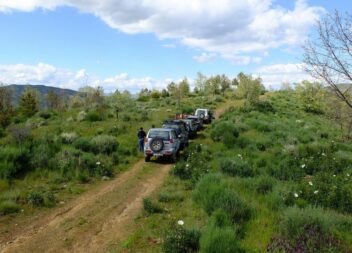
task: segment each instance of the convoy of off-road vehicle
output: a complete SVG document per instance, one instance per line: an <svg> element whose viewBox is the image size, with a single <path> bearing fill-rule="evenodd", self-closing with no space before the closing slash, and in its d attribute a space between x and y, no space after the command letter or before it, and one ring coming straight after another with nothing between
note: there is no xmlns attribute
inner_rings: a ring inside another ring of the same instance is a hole
<svg viewBox="0 0 352 253"><path fill-rule="evenodd" d="M189 139L193 139L197 136L197 132L203 130L203 124L210 124L214 118L212 112L208 109L197 109L194 115L180 114L176 115L175 119L165 120L161 128L153 128L149 130L147 135L145 139L144 151L145 161L148 162L150 161L152 157L160 158L161 157L165 157L169 158L172 163L176 162L181 150L182 150L189 145Z"/></svg>

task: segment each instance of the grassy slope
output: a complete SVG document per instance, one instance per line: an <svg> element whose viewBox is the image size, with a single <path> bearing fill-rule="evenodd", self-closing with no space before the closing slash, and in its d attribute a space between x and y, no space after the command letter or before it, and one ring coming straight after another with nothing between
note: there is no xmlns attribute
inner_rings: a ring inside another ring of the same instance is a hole
<svg viewBox="0 0 352 253"><path fill-rule="evenodd" d="M280 218L283 212L287 208L280 194L295 189L301 184L307 183L305 178L298 180L275 180L273 191L265 195L257 193L255 189L259 175L264 175L281 164L280 156L286 152L296 152L298 147L308 145L327 145L334 142L341 146L340 149L347 153L352 150L352 146L350 142L345 143L341 142L339 128L324 116L308 114L303 111L294 95L283 93L275 93L266 95L275 107L277 113L262 113L257 111L243 112L236 109L228 112L223 116L222 121L230 119L240 130L240 138L230 147L226 146L221 142L213 142L210 137L211 126L194 143L201 143L210 149L213 156L211 162L213 171L218 172L221 161L227 158L236 158L239 154L257 170L257 176L250 178L231 177L226 176L234 189L242 198L254 208L256 215L243 227L244 235L240 243L247 252L264 252L272 236L278 234ZM207 223L208 217L203 210L192 201L192 191L188 182L171 175L160 192L151 197L165 209L163 213L150 215L142 214L131 228L132 233L125 241L116 243L109 252L162 252L162 240L178 220L185 220L185 228L196 228L202 231ZM348 248L352 248L352 235L345 230L339 232L344 243ZM184 200L176 200L165 203L160 202L160 196L166 193L179 196ZM309 203L302 200L300 204L306 207ZM299 164L304 164L310 162L302 159ZM345 215L349 220L352 216ZM332 177L335 172L330 172Z"/></svg>
<svg viewBox="0 0 352 253"><path fill-rule="evenodd" d="M131 167L134 162L142 158L142 154L136 154L137 147L136 134L139 127L143 126L147 131L153 124L159 127L164 119L172 118L179 110L174 100L170 98L156 100L151 100L148 102L139 102L135 104L136 108L129 108L129 111L121 112L118 120L114 117L107 117L102 121L95 122L81 121L76 120L77 116L82 109L73 109L66 112L58 113L47 120L42 119L38 114L26 122L35 125L40 125L32 130L33 140L39 139L47 134L52 134L59 138L60 134L66 132L74 132L81 136L90 138L100 134L111 134L109 130L115 127L122 129L126 129L122 133L112 134L117 138L120 147L128 151L128 154L122 154L119 150L120 163L113 168L116 174ZM94 177L90 178L88 183L82 183L74 177L68 178L64 178L59 170L50 170L43 168L38 168L12 181L0 180L0 203L10 200L16 202L23 211L19 213L11 215L0 216L0 235L7 232L15 222L26 222L34 215L45 212L50 211L50 208L34 208L27 203L27 196L32 191L40 191L54 193L57 205L61 202L66 202L87 190L101 183L101 177ZM182 105L192 109L198 106L205 106L215 108L222 100L215 101L215 99L204 99L200 97L191 97L182 99ZM5 147L9 145L14 145L9 134L5 137L0 139L0 147ZM72 145L68 144L62 144L62 148L72 149ZM100 159L104 159L104 156L95 156L96 162ZM107 114L114 114L113 109L108 109Z"/></svg>

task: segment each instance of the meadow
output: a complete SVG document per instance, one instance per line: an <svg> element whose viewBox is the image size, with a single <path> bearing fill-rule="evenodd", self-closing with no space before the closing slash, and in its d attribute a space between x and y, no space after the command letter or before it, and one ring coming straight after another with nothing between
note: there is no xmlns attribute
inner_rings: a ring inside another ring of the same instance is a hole
<svg viewBox="0 0 352 253"><path fill-rule="evenodd" d="M141 95L135 98L126 92L97 98L93 101L84 94L80 94L72 98L70 107L62 109L43 109L39 110L29 117L25 117L21 112L16 112L8 126L0 129L0 221L4 224L14 223L18 219L25 217L30 217L38 213L49 211L53 208L61 205L94 186L113 177L126 170L144 156L138 152L137 141L137 133L140 126L147 130L153 125L161 125L164 120L174 118L176 113L190 113L194 111L195 106L205 106L213 108L224 100L219 96L206 100L201 96L191 95L183 97L181 102L170 96ZM1 226L1 233L6 233L8 226Z"/></svg>
<svg viewBox="0 0 352 253"><path fill-rule="evenodd" d="M232 100L233 106L225 113L196 140L185 154L184 159L175 165L168 180L160 191L149 198L145 203L145 211L135 222L133 231L136 231L117 247L111 247L111 252L289 252L349 252L352 248L352 165L352 142L345 138L339 126L324 113L314 113L306 109L306 105L296 91L289 90L268 93L261 97L260 101L249 106L242 100Z"/></svg>

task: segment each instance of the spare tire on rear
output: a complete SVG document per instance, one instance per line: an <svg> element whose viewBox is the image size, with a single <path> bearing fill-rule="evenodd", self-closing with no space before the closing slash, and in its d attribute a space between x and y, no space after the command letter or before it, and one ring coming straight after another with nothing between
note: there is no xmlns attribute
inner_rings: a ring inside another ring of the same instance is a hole
<svg viewBox="0 0 352 253"><path fill-rule="evenodd" d="M156 139L152 139L150 143L150 147L153 152L161 152L159 151L163 150L164 144L163 140L159 138L154 138Z"/></svg>

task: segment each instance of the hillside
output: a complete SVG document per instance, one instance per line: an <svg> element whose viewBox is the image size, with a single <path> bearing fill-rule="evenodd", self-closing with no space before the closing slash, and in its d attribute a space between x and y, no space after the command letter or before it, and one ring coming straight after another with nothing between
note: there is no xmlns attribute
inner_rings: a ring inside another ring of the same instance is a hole
<svg viewBox="0 0 352 253"><path fill-rule="evenodd" d="M12 84L5 87L11 89L13 98L13 105L17 105L21 95L25 90L29 88L34 90L38 92L38 95L41 101L40 105L45 107L45 103L44 99L49 92L53 92L57 94L62 98L68 98L75 95L78 92L70 89L63 89L55 87L48 86L42 85L28 85Z"/></svg>

